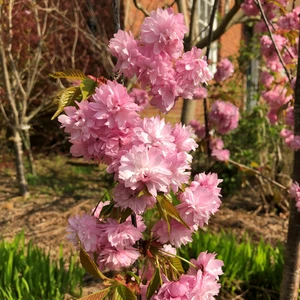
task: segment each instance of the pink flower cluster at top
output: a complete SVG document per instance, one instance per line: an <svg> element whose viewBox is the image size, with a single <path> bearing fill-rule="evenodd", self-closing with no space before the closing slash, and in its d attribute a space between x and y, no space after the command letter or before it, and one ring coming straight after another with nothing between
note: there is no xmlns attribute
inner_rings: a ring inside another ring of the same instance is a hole
<svg viewBox="0 0 300 300"><path fill-rule="evenodd" d="M219 100L214 102L211 108L209 115L209 120L215 127L218 133L225 134L233 130L238 126L239 114L239 110L236 106L229 102L221 101L220 102Z"/></svg>
<svg viewBox="0 0 300 300"><path fill-rule="evenodd" d="M151 103L165 113L170 111L178 97L193 99L194 88L210 80L213 77L207 65L206 58L202 56L202 50L193 47L191 51L183 53L183 41L184 35L187 31L182 14L174 14L171 8L164 10L160 8L150 14L144 21L141 27L140 39L135 41L132 34L119 30L110 41L109 48L111 54L117 57L117 63L115 69L123 73L125 76L130 78L136 75L143 88L150 86Z"/></svg>
<svg viewBox="0 0 300 300"><path fill-rule="evenodd" d="M214 76L215 81L219 83L224 81L230 77L231 77L234 71L234 67L230 60L227 58L223 59L217 64L217 70Z"/></svg>
<svg viewBox="0 0 300 300"><path fill-rule="evenodd" d="M196 267L190 267L187 275L183 275L176 281L165 281L158 293L153 298L153 300L171 300L178 299L183 300L196 299L200 299L213 300L215 296L219 293L220 285L221 284L217 283L219 276L223 274L222 269L223 263L221 260L215 259L215 254L207 253L208 252L203 252L198 256L197 260L192 259L191 261Z"/></svg>
<svg viewBox="0 0 300 300"><path fill-rule="evenodd" d="M300 188L298 182L293 182L291 186L289 192L290 190L290 193L291 197L295 199L296 203L296 206L299 212L300 212Z"/></svg>

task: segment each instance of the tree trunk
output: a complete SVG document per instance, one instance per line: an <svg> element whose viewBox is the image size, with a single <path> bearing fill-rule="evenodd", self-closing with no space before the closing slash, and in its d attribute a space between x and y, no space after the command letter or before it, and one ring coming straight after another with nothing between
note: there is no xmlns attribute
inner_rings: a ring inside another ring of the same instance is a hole
<svg viewBox="0 0 300 300"><path fill-rule="evenodd" d="M35 177L36 173L34 165L34 161L31 146L30 138L29 129L24 129L22 133L22 139L24 147L25 147L26 153L27 158L29 166L29 172L33 175L34 175Z"/></svg>
<svg viewBox="0 0 300 300"><path fill-rule="evenodd" d="M196 103L197 103L196 100L184 99L182 110L181 119L181 123L187 125L188 125L190 121L195 119Z"/></svg>
<svg viewBox="0 0 300 300"><path fill-rule="evenodd" d="M298 295L300 278L300 212L298 212L295 203L295 199L290 199L290 212L288 232L287 241L285 249L285 259L281 287L280 300L294 300L298 299ZM299 47L298 60L297 77L295 91L294 118L295 116L294 131L295 135L300 135L300 47ZM294 153L293 181L300 183L300 150Z"/></svg>
<svg viewBox="0 0 300 300"><path fill-rule="evenodd" d="M13 139L15 151L17 178L19 187L19 191L21 196L26 197L29 195L28 191L27 182L25 176L25 171L23 159L22 140L18 131L19 130L13 129Z"/></svg>

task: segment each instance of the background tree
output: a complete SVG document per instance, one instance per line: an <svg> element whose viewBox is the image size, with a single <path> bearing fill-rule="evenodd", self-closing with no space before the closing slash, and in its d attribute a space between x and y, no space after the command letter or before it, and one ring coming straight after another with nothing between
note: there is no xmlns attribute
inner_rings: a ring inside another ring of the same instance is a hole
<svg viewBox="0 0 300 300"><path fill-rule="evenodd" d="M111 77L112 63L110 57L107 53L107 42L113 31L113 24L104 30L104 25L110 17L110 3L93 1L80 1L64 2L49 0L33 2L29 1L17 2L13 0L5 0L0 6L0 52L1 56L0 75L0 110L15 150L17 177L19 185L20 194L26 196L28 192L23 159L23 149L25 149L28 159L31 173L35 174L31 147L30 134L35 130L41 138L42 133L46 139L51 140L51 128L36 118L49 112L44 110L46 104L53 100L53 95L57 89L57 85L61 86L65 83L51 81L48 74L63 68L78 68L89 74L102 75Z"/></svg>
<svg viewBox="0 0 300 300"><path fill-rule="evenodd" d="M29 161L33 172L32 159L28 129L29 131L31 121L43 107L45 87L41 86L36 90L41 72L45 69L45 54L47 50L45 41L51 32L54 24L49 18L50 11L45 10L42 12L28 1L16 2L13 0L6 0L0 6L0 52L1 56L0 77L2 82L0 100L0 109L6 125L11 130L11 139L14 145L16 161L16 168L20 194L25 197L28 193L24 167L23 157L22 140L26 149L29 154ZM44 2L44 9L49 8L48 2Z"/></svg>

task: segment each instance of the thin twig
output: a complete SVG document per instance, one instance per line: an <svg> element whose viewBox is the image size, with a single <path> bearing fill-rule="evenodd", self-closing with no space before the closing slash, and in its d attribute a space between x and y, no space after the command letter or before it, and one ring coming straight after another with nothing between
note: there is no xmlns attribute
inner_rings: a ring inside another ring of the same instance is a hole
<svg viewBox="0 0 300 300"><path fill-rule="evenodd" d="M257 175L263 178L271 183L284 190L288 190L286 189L288 188L275 181L271 179L270 179L264 175L260 172L252 168L240 163L236 162L232 160L228 160L228 162L242 169L245 169L252 172Z"/></svg>
<svg viewBox="0 0 300 300"><path fill-rule="evenodd" d="M142 12L146 17L150 15L150 14L147 9L144 8L143 5L136 0L133 0L133 2L136 8Z"/></svg>
<svg viewBox="0 0 300 300"><path fill-rule="evenodd" d="M213 36L213 26L217 9L218 5L218 0L215 0L210 18L209 24L208 43L206 52L207 62L209 59L210 50ZM210 139L208 121L208 113L207 102L207 98L204 98L203 103L204 109L205 129L205 136L207 148L208 159L210 160L211 154L210 143Z"/></svg>
<svg viewBox="0 0 300 300"><path fill-rule="evenodd" d="M265 24L269 33L271 40L276 52L281 64L282 64L283 67L290 83L291 83L292 79L289 72L288 71L281 55L280 51L279 51L274 39L271 29L270 29L268 21L265 14L260 0L255 0L255 2L258 7L260 11Z"/></svg>
<svg viewBox="0 0 300 300"><path fill-rule="evenodd" d="M115 32L116 34L121 27L120 24L120 5L119 0L113 0L112 3L113 14L114 24Z"/></svg>

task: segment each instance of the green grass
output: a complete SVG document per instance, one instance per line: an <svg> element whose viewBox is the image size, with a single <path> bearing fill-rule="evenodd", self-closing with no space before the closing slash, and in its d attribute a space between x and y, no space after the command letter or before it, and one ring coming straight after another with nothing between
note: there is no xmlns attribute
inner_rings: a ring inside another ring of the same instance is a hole
<svg viewBox="0 0 300 300"><path fill-rule="evenodd" d="M16 236L12 242L8 242L3 239L0 243L0 299L7 300L11 300L22 299L26 300L49 299L56 299L54 300L64 299L64 295L67 293L74 296L81 296L82 279L84 271L75 260L73 255L67 261L62 255L62 249L60 249L60 259L57 261L52 261L49 255L39 248L34 246L30 241L26 247L23 233ZM68 264L68 268L64 267Z"/></svg>
<svg viewBox="0 0 300 300"><path fill-rule="evenodd" d="M196 258L200 252L205 251L218 253L217 258L223 260L224 264L223 269L224 273L220 278L222 289L221 295L227 295L235 296L245 291L244 299L279 299L279 292L282 274L283 264L283 245L279 244L273 247L261 240L258 244L253 243L249 238L245 236L238 243L237 238L234 234L230 233L221 232L217 234L212 234L208 232L198 232L194 235L193 242L181 248L179 255L187 259Z"/></svg>

